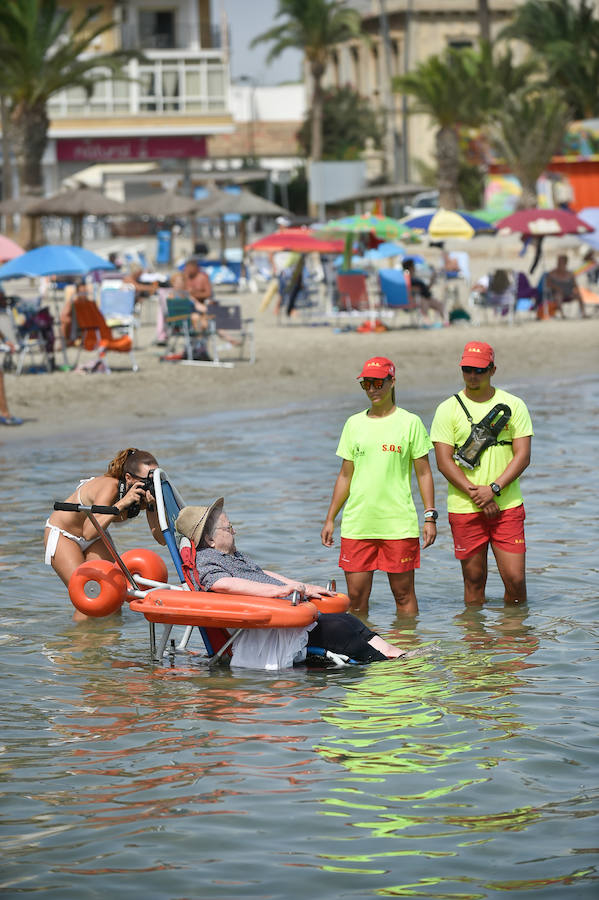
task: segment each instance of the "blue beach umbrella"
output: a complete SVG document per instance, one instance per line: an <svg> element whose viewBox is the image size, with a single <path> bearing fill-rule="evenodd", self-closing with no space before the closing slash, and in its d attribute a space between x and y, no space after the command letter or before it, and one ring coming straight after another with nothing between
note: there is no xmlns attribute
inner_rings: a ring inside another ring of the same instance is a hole
<svg viewBox="0 0 599 900"><path fill-rule="evenodd" d="M0 267L0 280L24 277L35 277L53 275L85 275L94 270L111 270L115 268L111 262L87 249L75 246L59 245L46 245L27 252Z"/></svg>
<svg viewBox="0 0 599 900"><path fill-rule="evenodd" d="M398 256L405 256L407 252L405 248L402 245L392 242L385 241L375 248L367 250L365 254L366 258L371 260L386 259Z"/></svg>

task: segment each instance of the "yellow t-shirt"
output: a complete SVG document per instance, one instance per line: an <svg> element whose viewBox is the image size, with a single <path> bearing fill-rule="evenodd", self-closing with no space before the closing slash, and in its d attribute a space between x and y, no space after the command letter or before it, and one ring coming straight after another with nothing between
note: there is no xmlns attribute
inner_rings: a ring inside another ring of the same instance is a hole
<svg viewBox="0 0 599 900"><path fill-rule="evenodd" d="M463 390L458 393L476 425L498 404L506 404L511 410L510 419L500 434L498 440L511 442L514 438L533 436L532 422L527 407L521 399L497 387L491 400L479 402L468 399ZM431 438L434 443L444 443L456 447L461 447L470 435L471 427L465 413L456 398L452 396L438 406L431 427ZM476 485L488 485L501 475L513 457L512 443L504 445L498 444L483 451L479 465L473 470L461 468L469 481ZM448 482L448 512L457 513L481 512L479 507L465 494ZM495 499L501 510L520 506L523 501L518 479L501 490L501 495Z"/></svg>
<svg viewBox="0 0 599 900"><path fill-rule="evenodd" d="M418 518L411 491L412 460L426 456L433 446L419 416L397 407L392 414L381 418L368 416L365 411L352 416L346 421L337 450L337 455L353 462L354 468L349 495L344 508L341 529L341 537L355 539L380 539L393 540L419 536Z"/></svg>

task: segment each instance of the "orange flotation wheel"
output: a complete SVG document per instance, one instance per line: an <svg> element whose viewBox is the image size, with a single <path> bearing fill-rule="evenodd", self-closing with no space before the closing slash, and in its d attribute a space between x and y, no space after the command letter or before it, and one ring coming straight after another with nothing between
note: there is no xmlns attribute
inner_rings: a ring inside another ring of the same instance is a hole
<svg viewBox="0 0 599 900"><path fill-rule="evenodd" d="M69 581L68 589L70 598L74 606L81 612L92 617L101 617L109 615L115 612L120 608L126 597L127 585L126 579L116 564L109 561L100 559L87 561L81 564L73 573Z"/></svg>
<svg viewBox="0 0 599 900"><path fill-rule="evenodd" d="M164 583L168 583L168 572L167 565L159 554L152 550L143 548L139 548L126 551L120 555L122 560L131 573L153 581Z"/></svg>

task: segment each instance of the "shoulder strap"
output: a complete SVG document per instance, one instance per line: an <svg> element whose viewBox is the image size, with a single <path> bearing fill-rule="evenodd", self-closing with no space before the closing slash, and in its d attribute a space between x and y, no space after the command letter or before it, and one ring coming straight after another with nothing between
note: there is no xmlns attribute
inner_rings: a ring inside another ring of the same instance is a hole
<svg viewBox="0 0 599 900"><path fill-rule="evenodd" d="M196 558L196 548L194 544L187 539L183 537L180 547L180 554L183 571L186 583L192 591L203 591L204 589L200 582L195 562Z"/></svg>
<svg viewBox="0 0 599 900"><path fill-rule="evenodd" d="M455 393L454 396L465 413L468 420L471 425L473 420L468 410L463 402L460 397L458 393Z"/></svg>

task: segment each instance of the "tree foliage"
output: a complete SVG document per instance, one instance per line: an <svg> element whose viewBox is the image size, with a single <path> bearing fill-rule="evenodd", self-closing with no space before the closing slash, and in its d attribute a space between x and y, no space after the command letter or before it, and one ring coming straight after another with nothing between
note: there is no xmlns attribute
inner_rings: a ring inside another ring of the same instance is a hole
<svg viewBox="0 0 599 900"><path fill-rule="evenodd" d="M379 115L370 103L349 86L327 90L323 95L323 139L322 160L357 160L365 147L368 138L372 138L376 147L380 147L382 138L382 125ZM303 153L308 157L312 154L310 145L312 121L312 112L310 109L298 134L298 140Z"/></svg>
<svg viewBox="0 0 599 900"><path fill-rule="evenodd" d="M333 46L361 35L361 22L359 13L346 5L345 0L280 0L276 18L284 19L281 23L254 38L250 46L254 47L260 43L271 43L267 61L271 61L290 48L300 49L304 52L313 83L312 108L312 132L311 147L313 160L322 159L322 113L323 95L322 82L329 54Z"/></svg>
<svg viewBox="0 0 599 900"><path fill-rule="evenodd" d="M490 131L500 155L504 158L510 169L519 179L523 188L522 206L536 206L536 182L557 150L571 116L570 111L559 89L532 90L523 88L506 99L504 106L497 112Z"/></svg>
<svg viewBox="0 0 599 900"><path fill-rule="evenodd" d="M525 41L545 66L547 86L560 88L576 119L599 116L599 18L592 0L527 0L515 10L513 21L502 32L501 36Z"/></svg>
<svg viewBox="0 0 599 900"><path fill-rule="evenodd" d="M47 103L54 94L66 88L80 87L90 97L97 82L117 76L125 62L140 53L124 51L86 55L97 37L115 25L102 17L103 6L92 7L77 21L73 22L73 10L63 10L56 0L4 0L0 5L0 89L7 102L11 141L14 149L23 194L36 194L42 190L41 161L47 141L48 126Z"/></svg>

